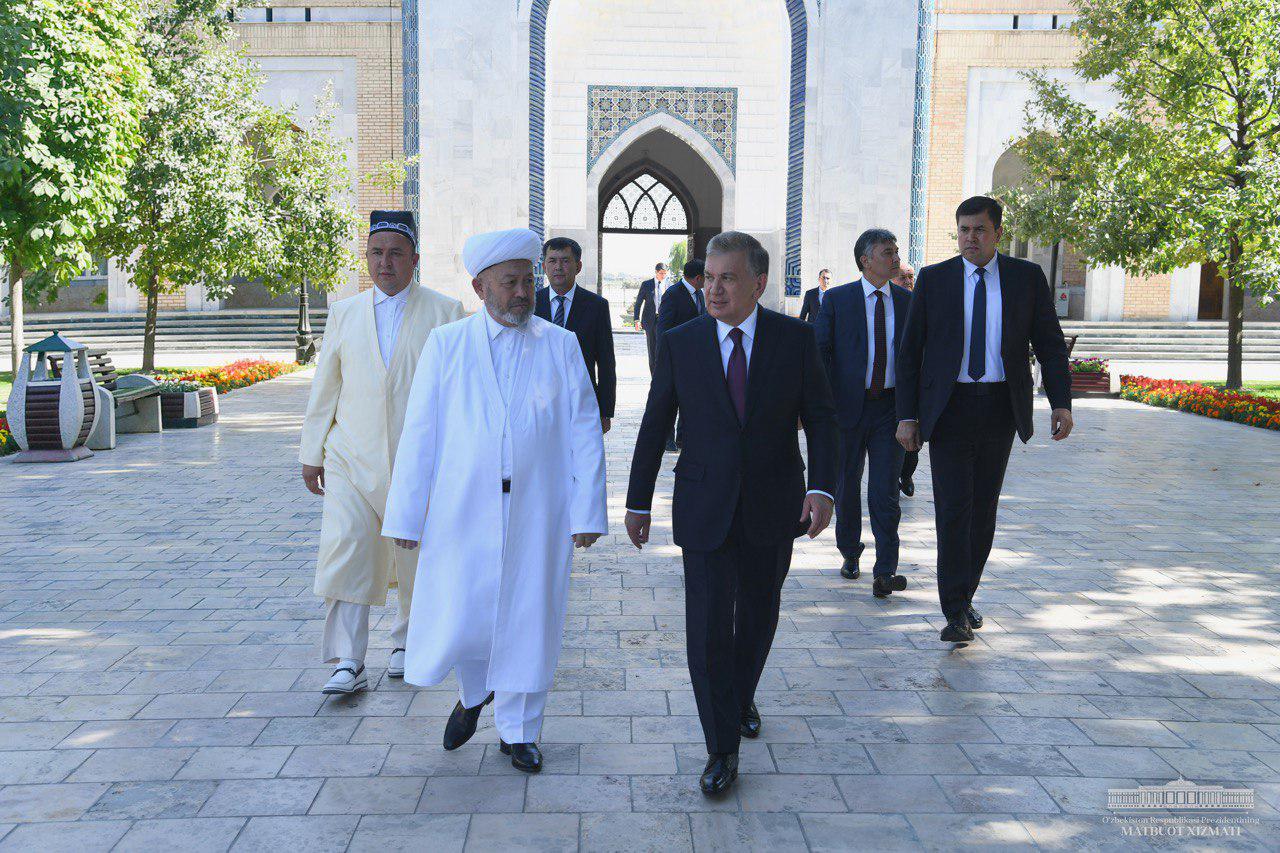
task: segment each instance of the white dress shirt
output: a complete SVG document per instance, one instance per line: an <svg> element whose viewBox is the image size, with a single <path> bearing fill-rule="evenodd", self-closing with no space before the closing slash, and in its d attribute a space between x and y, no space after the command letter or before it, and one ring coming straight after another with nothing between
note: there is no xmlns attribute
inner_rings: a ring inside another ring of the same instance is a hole
<svg viewBox="0 0 1280 853"><path fill-rule="evenodd" d="M562 297L557 294L554 288L549 288L548 293L550 299L549 303L550 309L550 316L553 322L557 312L557 300L563 300L564 308L564 318L566 326L571 309L573 300L576 294L577 287L576 282Z"/></svg>
<svg viewBox="0 0 1280 853"><path fill-rule="evenodd" d="M979 382L1003 382L1006 378L1001 353L1002 329L1002 301L997 252L985 266L986 317L985 328L985 371ZM974 383L968 372L973 315L974 296L978 281L977 266L962 257L964 272L964 303L962 356L957 381L963 383Z"/></svg>
<svg viewBox="0 0 1280 853"><path fill-rule="evenodd" d="M496 321L486 310L485 315L491 356L505 410L510 403L521 350L526 332L525 327L507 327ZM501 454L501 475L503 479L510 479L513 471L513 443L510 425L509 409L504 420Z"/></svg>
<svg viewBox="0 0 1280 853"><path fill-rule="evenodd" d="M883 387L887 390L895 387L895 354L894 350L895 320L894 307L890 283L886 282L877 289L864 278L860 282L864 295L867 335L867 366L864 385L867 389L871 388L875 354L875 326L876 292L883 294L886 324L886 362Z"/></svg>
<svg viewBox="0 0 1280 853"><path fill-rule="evenodd" d="M402 324L408 293L407 287L394 296L388 295L375 285L373 299L376 331L380 353L385 366L389 366L394 350L399 330Z"/></svg>

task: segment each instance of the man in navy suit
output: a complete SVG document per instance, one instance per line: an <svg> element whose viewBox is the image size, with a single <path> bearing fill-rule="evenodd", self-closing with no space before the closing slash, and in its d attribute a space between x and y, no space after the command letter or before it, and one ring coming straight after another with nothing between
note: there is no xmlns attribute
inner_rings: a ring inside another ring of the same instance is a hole
<svg viewBox="0 0 1280 853"><path fill-rule="evenodd" d="M606 434L610 429L616 401L616 365L611 320L608 301L599 295L576 285L576 277L582 270L580 245L572 239L560 237L547 241L543 248L543 268L550 286L539 289L535 296L535 314L575 333L599 404L602 430Z"/></svg>
<svg viewBox="0 0 1280 853"><path fill-rule="evenodd" d="M642 329L645 333L650 372L652 376L657 356L657 334L656 321L658 301L663 294L660 289L667 274L667 269L664 263L659 262L655 266L655 277L642 282L633 309L633 319L637 329Z"/></svg>
<svg viewBox="0 0 1280 853"><path fill-rule="evenodd" d="M895 235L885 229L875 228L863 232L854 244L855 259L862 278L827 292L815 324L816 339L833 389L842 436L843 473L836 494L836 542L844 559L841 576L852 580L860 576L862 514L861 487L864 463L868 466L868 509L876 547L872 591L878 598L906 588L906 578L897 574L899 547L899 483L904 451L896 440L895 383L895 353L911 298L907 290L892 284L891 279L900 273L900 259Z"/></svg>
<svg viewBox="0 0 1280 853"><path fill-rule="evenodd" d="M1050 427L1053 440L1065 439L1073 428L1067 351L1046 278L1039 264L997 254L1002 234L1002 207L992 198L978 195L961 203L956 214L960 255L919 271L898 354L897 438L906 450L916 450L929 441L938 546L938 581L941 609L948 623L939 636L943 642L969 642L984 620L971 605L993 542L998 501L1015 433L1025 442L1032 436L1033 386L1028 354L1032 348L1042 368L1043 383L1051 408Z"/></svg>
<svg viewBox="0 0 1280 853"><path fill-rule="evenodd" d="M808 290L805 294L799 316L800 320L812 323L816 322L817 315L830 283L831 275L829 269L823 268L818 275L819 285Z"/></svg>
<svg viewBox="0 0 1280 853"><path fill-rule="evenodd" d="M781 589L789 569L794 536L816 536L830 521L837 472L838 432L829 389L810 325L757 306L767 282L768 253L753 236L727 231L709 241L706 260L706 314L669 331L663 338L632 460L625 523L630 540L638 549L648 541L654 488L663 457L663 444L679 409L685 428L685 442L676 466L672 514L674 542L682 548L685 573L687 654L694 694L709 754L699 786L708 796L725 792L737 777L740 737L759 737L762 723L753 698L778 625ZM797 438L797 419L805 431L809 453L808 481Z"/></svg>
<svg viewBox="0 0 1280 853"><path fill-rule="evenodd" d="M668 331L705 313L704 278L704 262L699 259L691 259L685 265L681 279L676 285L667 288L660 301L657 317L657 335L660 347L662 336ZM669 436L666 448L668 452L678 451L682 432L678 423L674 435Z"/></svg>

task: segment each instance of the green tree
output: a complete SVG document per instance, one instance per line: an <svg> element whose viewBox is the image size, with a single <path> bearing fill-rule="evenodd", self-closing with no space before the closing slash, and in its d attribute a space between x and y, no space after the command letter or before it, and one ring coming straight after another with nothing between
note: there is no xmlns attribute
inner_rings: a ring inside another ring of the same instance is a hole
<svg viewBox="0 0 1280 853"><path fill-rule="evenodd" d="M256 99L260 81L241 53L230 48L229 8L225 0L160 0L149 6L141 37L154 81L142 123L142 147L128 177L126 198L112 224L101 232L99 254L120 258L147 299L142 369L154 369L159 296L192 285L200 286L211 299L228 295L239 272L261 268L259 256L271 251L261 196L252 182L255 158L248 137L262 110Z"/></svg>
<svg viewBox="0 0 1280 853"><path fill-rule="evenodd" d="M252 135L258 154L254 181L263 190L270 253L264 252L257 258L263 283L275 294L296 293L299 297L299 361L304 364L309 341L308 289L328 293L338 286L357 261L350 248L358 222L349 201L350 181L346 151L333 132L333 101L327 94L320 99L318 114L303 129L289 112L264 107Z"/></svg>
<svg viewBox="0 0 1280 853"><path fill-rule="evenodd" d="M0 260L7 269L11 318L11 361L16 371L23 344L24 279L31 270L43 271L42 285L53 288L90 264L89 246L98 225L112 216L123 195L124 181L138 143L139 123L147 85L147 69L137 42L138 8L133 0L0 0Z"/></svg>
<svg viewBox="0 0 1280 853"><path fill-rule="evenodd" d="M688 259L688 240L684 239L676 242L671 246L668 264L669 274L674 281L678 281L682 276L684 267Z"/></svg>
<svg viewBox="0 0 1280 853"><path fill-rule="evenodd" d="M1030 74L1036 95L1028 106L1022 152L1030 169L1030 186L1009 191L1014 228L1025 238L1069 241L1094 263L1120 265L1139 274L1166 272L1195 262L1216 264L1226 280L1228 297L1228 388L1241 386L1244 294L1249 291L1265 300L1275 297L1280 279L1280 23L1280 2L1265 0L1077 0L1078 16L1071 29L1081 44L1075 70L1088 81L1109 81L1120 98L1116 110L1104 113L1086 107L1044 74Z"/></svg>

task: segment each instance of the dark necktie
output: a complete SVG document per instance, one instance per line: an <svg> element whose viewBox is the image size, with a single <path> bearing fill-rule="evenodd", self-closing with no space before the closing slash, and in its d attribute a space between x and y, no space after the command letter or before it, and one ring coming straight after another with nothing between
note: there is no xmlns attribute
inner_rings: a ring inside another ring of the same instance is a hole
<svg viewBox="0 0 1280 853"><path fill-rule="evenodd" d="M699 317L700 316L705 313L705 304L701 290L695 290L694 299Z"/></svg>
<svg viewBox="0 0 1280 853"><path fill-rule="evenodd" d="M869 390L872 397L878 397L884 390L885 377L887 366L887 348L886 344L887 330L886 312L883 298L884 294L878 288L874 293L876 300L874 312L874 354L871 381Z"/></svg>
<svg viewBox="0 0 1280 853"><path fill-rule="evenodd" d="M738 328L733 328L728 334L734 345L727 364L726 379L730 397L737 412L740 423L745 422L745 406L747 375L747 361L742 341L744 333Z"/></svg>
<svg viewBox="0 0 1280 853"><path fill-rule="evenodd" d="M972 302L972 312L968 366L967 373L974 382L980 381L986 371L985 359L986 317L987 296L985 286L985 268L980 267L975 270L978 277Z"/></svg>
<svg viewBox="0 0 1280 853"><path fill-rule="evenodd" d="M564 308L565 296L556 296L555 298L557 303L553 321L557 325L563 327L565 326L565 312Z"/></svg>

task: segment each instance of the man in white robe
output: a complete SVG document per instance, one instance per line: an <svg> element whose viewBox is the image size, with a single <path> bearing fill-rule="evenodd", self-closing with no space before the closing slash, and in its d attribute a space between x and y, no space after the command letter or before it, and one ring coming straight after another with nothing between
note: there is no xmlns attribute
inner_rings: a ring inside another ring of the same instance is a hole
<svg viewBox="0 0 1280 853"><path fill-rule="evenodd" d="M322 644L322 659L337 666L322 692L329 694L352 694L368 688L364 662L368 646L370 605L384 605L389 584L397 584L399 613L391 632L392 651L386 672L390 678L403 678L405 641L413 586L413 563L381 536L382 515L406 403L420 352L433 329L464 316L459 301L411 282L418 259L414 218L409 211L372 211L366 255L374 288L331 304L302 431L300 453L303 481L311 492L324 498L314 592L325 600L327 611Z"/></svg>
<svg viewBox="0 0 1280 853"><path fill-rule="evenodd" d="M382 531L404 549L422 545L417 570L417 603L410 616L405 679L420 686L438 684L453 670L459 684L459 699L444 732L444 748L453 750L471 739L483 706L492 701L501 747L517 769L537 773L543 761L536 744L561 645L573 547L590 547L607 529L604 451L598 405L574 334L534 315L534 262L541 253L541 238L525 228L471 237L462 257L485 308L470 318L436 330L424 349L411 392Z"/></svg>

